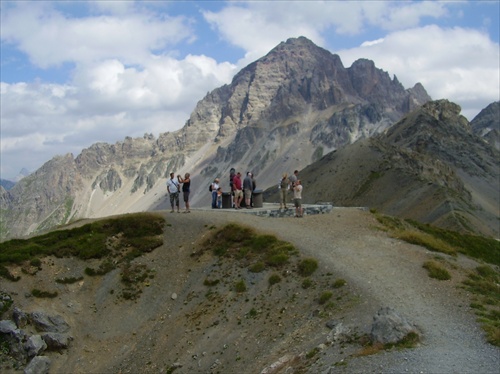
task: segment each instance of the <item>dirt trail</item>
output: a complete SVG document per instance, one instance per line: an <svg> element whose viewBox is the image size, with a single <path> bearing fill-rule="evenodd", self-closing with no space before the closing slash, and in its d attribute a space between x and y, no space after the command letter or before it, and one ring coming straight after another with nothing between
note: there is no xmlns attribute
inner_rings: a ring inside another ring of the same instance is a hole
<svg viewBox="0 0 500 374"><path fill-rule="evenodd" d="M325 347L315 364L305 369L309 373L481 373L500 373L500 350L486 343L483 332L469 306L470 302L467 292L457 287L465 277L465 269L471 269L478 265L473 261L462 257L455 259L441 255L449 264L452 280L443 282L429 278L422 264L437 255L422 248L390 238L380 227L373 215L366 210L351 208L334 208L331 213L300 218L270 218L254 216L231 210L194 210L189 214L159 212L166 216L168 225L165 245L140 260L159 271L141 298L131 303L117 302L110 292L119 284L119 272L115 271L102 278L84 280L76 284L65 286L57 300L20 297L36 285L50 289L55 275L61 276L71 269L72 274L80 274L88 263L69 259L53 259L34 277L23 277L21 282L5 282L2 287L14 294L19 307L27 311L39 309L64 316L70 325L75 339L67 353L53 356L52 373L148 372L163 372L152 364L163 364L167 348L182 350L176 342L185 341L189 333L183 328L174 328L178 322L175 318L185 316L184 302L172 300L172 293L189 294L193 285L187 280L197 278L189 276L191 267L195 266L189 255L201 240L201 235L208 235L212 226L219 227L232 222L254 227L259 233L270 233L293 244L305 255L319 259L321 273L331 273L347 281L349 290L355 293L356 304L341 316L342 322L364 332L369 332L374 314L382 307L392 307L423 333L423 343L415 349L385 351L371 356L349 357L348 351L337 344ZM255 359L244 374L254 374L271 364L268 356L259 358L259 352L273 350L275 343L271 341L269 346L252 346L244 353ZM323 341L322 330L303 337L305 341ZM191 361L183 360L185 366L176 370L180 374L189 373ZM339 360L347 357L347 365L338 365ZM218 333L225 334L221 323ZM291 344L284 349L295 350Z"/></svg>
<svg viewBox="0 0 500 374"><path fill-rule="evenodd" d="M453 280L444 282L429 278L426 270L422 268L423 263L436 255L424 249L390 238L382 231L375 229L379 225L369 212L351 208L335 208L330 214L311 216L300 219L294 218L276 219L242 215L234 215L232 220L247 224L259 230L276 234L280 238L291 242L303 252L318 259L333 272L345 279L358 290L361 303L346 322L369 328L374 314L382 307L392 307L422 331L424 339L422 345L417 349L390 352L353 359L345 369L337 368L333 372L372 372L395 373L409 372L422 373L498 373L500 369L500 350L486 343L480 326L475 322L476 318L468 306L470 302L465 291L456 287L465 275L458 269L453 272ZM451 262L457 264L459 268L476 266L474 262L467 259L447 258Z"/></svg>

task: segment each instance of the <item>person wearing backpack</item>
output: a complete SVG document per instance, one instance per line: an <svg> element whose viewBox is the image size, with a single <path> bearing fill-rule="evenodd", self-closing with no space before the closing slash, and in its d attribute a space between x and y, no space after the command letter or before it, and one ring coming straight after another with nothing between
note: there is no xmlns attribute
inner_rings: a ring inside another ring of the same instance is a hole
<svg viewBox="0 0 500 374"><path fill-rule="evenodd" d="M167 182L167 188L169 195L171 207L171 213L174 213L174 203L177 208L177 212L180 213L179 200L179 189L180 185L179 180L175 179L175 175L172 171L172 173L170 173L170 178Z"/></svg>

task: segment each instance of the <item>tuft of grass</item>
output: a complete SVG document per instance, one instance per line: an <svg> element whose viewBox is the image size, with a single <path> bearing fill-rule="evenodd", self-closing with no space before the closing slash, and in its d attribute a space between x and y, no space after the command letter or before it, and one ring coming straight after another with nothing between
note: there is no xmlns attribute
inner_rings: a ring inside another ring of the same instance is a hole
<svg viewBox="0 0 500 374"><path fill-rule="evenodd" d="M31 292L31 293L34 297L41 298L54 298L58 296L58 295L57 291L52 292L44 291L37 289L33 289Z"/></svg>
<svg viewBox="0 0 500 374"><path fill-rule="evenodd" d="M324 291L320 296L318 300L319 304L323 305L324 304L329 300L330 300L333 295L333 293L329 291Z"/></svg>
<svg viewBox="0 0 500 374"><path fill-rule="evenodd" d="M65 284L72 284L77 282L83 280L83 277L67 277L63 278L58 278L54 281L56 281L56 283Z"/></svg>
<svg viewBox="0 0 500 374"><path fill-rule="evenodd" d="M87 267L84 271L85 274L91 276L97 276L104 275L113 270L117 267L116 266L110 259L106 259L105 261L100 264L97 270Z"/></svg>
<svg viewBox="0 0 500 374"><path fill-rule="evenodd" d="M371 342L367 336L360 337L360 343L364 344L362 350L354 355L358 357L361 356L367 356L371 355L376 354L384 350L388 350L393 348L402 349L414 348L418 345L420 341L420 337L418 333L411 330L409 333L396 343L390 343L384 344L380 342Z"/></svg>
<svg viewBox="0 0 500 374"><path fill-rule="evenodd" d="M242 293L247 291L247 287L245 282L243 281L245 280L238 280L234 285L234 290L239 293Z"/></svg>
<svg viewBox="0 0 500 374"><path fill-rule="evenodd" d="M310 359L317 355L320 351L321 350L317 347L315 347L306 354L306 359Z"/></svg>
<svg viewBox="0 0 500 374"><path fill-rule="evenodd" d="M203 283L206 286L211 287L215 286L220 283L220 281L219 279L211 280L207 278L206 278Z"/></svg>
<svg viewBox="0 0 500 374"><path fill-rule="evenodd" d="M333 284L333 288L340 288L346 285L347 283L348 282L343 279L336 279Z"/></svg>
<svg viewBox="0 0 500 374"><path fill-rule="evenodd" d="M281 277L277 274L275 273L271 275L268 280L269 286L271 286L280 282L281 282Z"/></svg>
<svg viewBox="0 0 500 374"><path fill-rule="evenodd" d="M249 267L249 271L255 273L259 273L265 270L265 266L264 262L260 261L257 262Z"/></svg>
<svg viewBox="0 0 500 374"><path fill-rule="evenodd" d="M41 269L42 262L41 261L39 258L32 258L30 261L30 265L38 268Z"/></svg>
<svg viewBox="0 0 500 374"><path fill-rule="evenodd" d="M298 271L301 276L307 277L311 275L316 271L318 267L318 263L316 259L311 258L308 258L301 260L298 265Z"/></svg>
<svg viewBox="0 0 500 374"><path fill-rule="evenodd" d="M304 279L302 283L302 287L303 289L307 289L313 286L314 284L314 282L309 278L305 278L307 279Z"/></svg>
<svg viewBox="0 0 500 374"><path fill-rule="evenodd" d="M499 291L500 275L495 269L487 265L481 265L476 268L474 272L471 272L463 283L466 289L474 295L474 299L470 306L473 308L483 329L486 333L487 341L496 346L500 346L500 295Z"/></svg>
<svg viewBox="0 0 500 374"><path fill-rule="evenodd" d="M427 261L423 264L423 268L424 268L428 271L429 277L440 280L447 280L451 279L451 276L449 272L438 263L434 261L430 260L431 261Z"/></svg>

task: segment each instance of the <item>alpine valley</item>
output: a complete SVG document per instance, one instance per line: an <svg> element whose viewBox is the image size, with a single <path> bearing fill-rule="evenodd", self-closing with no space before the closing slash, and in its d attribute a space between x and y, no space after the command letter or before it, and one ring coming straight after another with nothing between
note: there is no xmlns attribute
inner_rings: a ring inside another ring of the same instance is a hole
<svg viewBox="0 0 500 374"><path fill-rule="evenodd" d="M78 219L104 217L124 213L165 209L168 205L165 182L170 172L183 175L186 171L192 175L192 207L208 206L210 202L207 186L216 177L220 177L224 190L228 190L229 169L233 167L242 172L253 171L259 189L264 189L264 202L277 202L277 183L282 174L298 169L304 186L303 203L330 202L337 206L366 206L381 212L463 232L499 237L499 166L500 102L492 103L470 122L460 114L460 106L445 100L433 101L421 84L405 89L398 80L375 66L374 62L364 59L357 60L348 68L344 67L339 56L319 47L303 36L282 42L266 55L241 70L229 84L215 89L199 101L185 125L178 131L125 139L114 144L97 143L82 151L76 158L71 154L55 157L7 191L0 186L1 220L0 232L2 240L36 234Z"/></svg>

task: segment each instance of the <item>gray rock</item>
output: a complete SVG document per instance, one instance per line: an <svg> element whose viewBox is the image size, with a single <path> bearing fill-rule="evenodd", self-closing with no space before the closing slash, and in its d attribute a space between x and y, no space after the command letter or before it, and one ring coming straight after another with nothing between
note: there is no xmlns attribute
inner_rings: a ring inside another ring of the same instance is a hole
<svg viewBox="0 0 500 374"><path fill-rule="evenodd" d="M42 335L42 338L47 345L47 349L50 350L56 350L67 349L71 340L73 340L73 338L67 334L63 334L59 333L49 332L49 333Z"/></svg>
<svg viewBox="0 0 500 374"><path fill-rule="evenodd" d="M330 332L327 337L327 341L330 343L335 342L347 340L349 340L350 334L351 334L351 330L352 329L347 326L345 326L342 322L338 322L340 323L337 323L332 327Z"/></svg>
<svg viewBox="0 0 500 374"><path fill-rule="evenodd" d="M405 318L399 315L396 311L389 307L380 309L375 315L371 331L372 342L380 342L384 344L390 343L394 344L402 340L409 332L417 332L415 327L410 324Z"/></svg>
<svg viewBox="0 0 500 374"><path fill-rule="evenodd" d="M34 325L37 331L44 332L56 332L63 333L69 331L69 326L63 318L62 316L50 316L42 312L34 312L29 315L31 323Z"/></svg>
<svg viewBox="0 0 500 374"><path fill-rule="evenodd" d="M27 356L26 351L24 346L24 342L26 339L26 335L23 330L18 329L14 322L10 320L4 320L0 322L0 337L5 341L6 341L9 348L9 354L16 360L25 363Z"/></svg>
<svg viewBox="0 0 500 374"><path fill-rule="evenodd" d="M13 312L12 317L18 328L22 328L26 326L28 323L28 317L26 313L20 309L16 307L13 310Z"/></svg>
<svg viewBox="0 0 500 374"><path fill-rule="evenodd" d="M35 356L25 368L24 370L24 374L45 374L49 373L50 366L51 362L49 358L45 356Z"/></svg>
<svg viewBox="0 0 500 374"><path fill-rule="evenodd" d="M16 330L17 330L17 326L16 325L12 320L1 320L0 323L0 333L3 334L10 334Z"/></svg>
<svg viewBox="0 0 500 374"><path fill-rule="evenodd" d="M25 350L26 350L28 357L33 357L39 355L39 353L43 352L47 348L47 344L44 341L40 335L33 335L28 338L28 339L24 345Z"/></svg>

